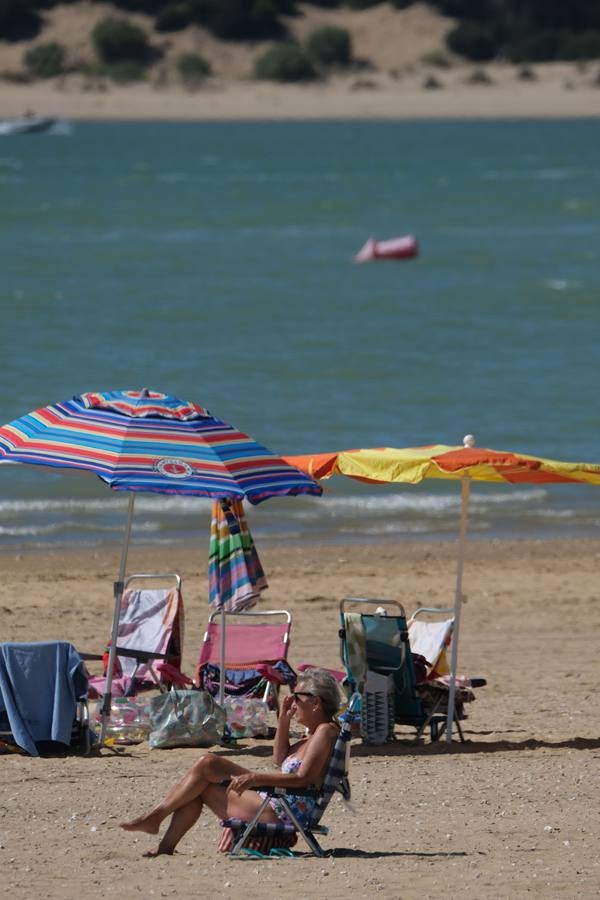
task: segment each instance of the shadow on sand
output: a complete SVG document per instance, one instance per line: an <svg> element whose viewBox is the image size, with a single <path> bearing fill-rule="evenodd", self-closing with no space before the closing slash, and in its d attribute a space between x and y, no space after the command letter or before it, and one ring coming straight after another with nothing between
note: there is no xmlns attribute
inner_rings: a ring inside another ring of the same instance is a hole
<svg viewBox="0 0 600 900"><path fill-rule="evenodd" d="M469 855L466 851L368 851L353 848L337 847L328 852L326 856L340 858L374 859L410 857L423 858L444 858L465 857Z"/></svg>
<svg viewBox="0 0 600 900"><path fill-rule="evenodd" d="M480 740L476 738L467 738L463 744L455 740L449 747L443 738L437 743L415 744L410 740L397 740L380 745L352 744L352 757L371 756L384 756L407 755L431 756L449 754L465 754L522 751L541 749L554 749L595 750L600 749L600 738L585 738L577 737L556 741L544 739L528 738L520 740L503 739L495 741Z"/></svg>

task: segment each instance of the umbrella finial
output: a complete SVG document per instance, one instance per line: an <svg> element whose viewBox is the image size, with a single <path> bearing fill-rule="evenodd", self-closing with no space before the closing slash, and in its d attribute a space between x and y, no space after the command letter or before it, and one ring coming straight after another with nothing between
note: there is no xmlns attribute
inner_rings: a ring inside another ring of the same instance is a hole
<svg viewBox="0 0 600 900"><path fill-rule="evenodd" d="M463 446L466 448L470 448L474 447L476 442L475 437L471 434L466 434L463 439Z"/></svg>
<svg viewBox="0 0 600 900"><path fill-rule="evenodd" d="M140 398L148 398L150 395L149 389L145 388L142 388L140 392Z"/></svg>

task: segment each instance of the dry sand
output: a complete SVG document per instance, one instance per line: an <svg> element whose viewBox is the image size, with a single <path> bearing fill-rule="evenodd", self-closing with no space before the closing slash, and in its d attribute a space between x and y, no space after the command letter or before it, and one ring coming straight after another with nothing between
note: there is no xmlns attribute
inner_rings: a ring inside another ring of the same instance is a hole
<svg viewBox="0 0 600 900"><path fill-rule="evenodd" d="M270 83L219 78L211 79L204 88L190 93L171 85L163 86L148 84L117 87L76 76L28 85L0 84L0 117L17 116L28 110L66 120L138 120L161 121L357 119L582 118L600 116L600 88L596 83L596 72L589 69L581 71L569 63L534 67L536 81L522 81L513 66L487 66L485 72L491 83L471 83L476 69L462 65L447 71L416 71L397 76L380 72L335 77L325 83L283 86ZM436 79L440 87L427 89L423 86L428 77Z"/></svg>
<svg viewBox="0 0 600 900"><path fill-rule="evenodd" d="M147 807L202 750L149 750L146 744L129 747L123 756L53 759L0 756L0 863L4 892L16 900L42 895L49 898L245 896L249 898L346 897L349 893L386 898L598 897L600 890L600 710L597 700L600 542L494 542L470 544L464 586L468 598L462 621L460 669L489 679L468 709L464 745L411 744L411 731L398 729L398 742L374 748L353 741L352 776L355 812L349 814L336 799L325 818L332 831L323 844L336 852L322 861L303 854L292 860L232 860L215 854L219 827L209 814L187 837L174 858L143 859L141 853L156 843L152 837L119 832L116 822ZM290 608L294 616L291 663L312 662L338 667L337 604L345 594L402 599L409 611L418 605L451 603L455 565L455 546L450 543L408 545L265 548L261 555L271 583L262 606ZM116 549L76 554L47 553L1 556L0 614L3 640L68 639L82 650L98 650L109 629L112 583L119 557ZM131 552L129 572L177 569L183 574L186 611L185 668L192 671L206 620L205 548ZM244 765L259 769L269 765L270 744L265 741L242 741L232 754Z"/></svg>

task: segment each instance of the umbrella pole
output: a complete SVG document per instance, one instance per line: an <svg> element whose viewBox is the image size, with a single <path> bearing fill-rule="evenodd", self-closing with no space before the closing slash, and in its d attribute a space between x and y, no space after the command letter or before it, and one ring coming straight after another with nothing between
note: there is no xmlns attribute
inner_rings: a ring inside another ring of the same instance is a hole
<svg viewBox="0 0 600 900"><path fill-rule="evenodd" d="M118 581L114 582L114 607L109 654L104 695L101 712L102 719L99 740L101 748L104 744L106 730L110 717L112 697L111 691L114 665L117 653L118 630L128 554L134 508L134 493L130 491L128 510L125 531L122 547Z"/></svg>
<svg viewBox="0 0 600 900"><path fill-rule="evenodd" d="M466 536L468 521L468 513L470 490L470 479L463 476L461 484L461 511L459 535L457 569L454 608L454 623L451 658L451 667L449 689L446 734L446 745L452 744L452 730L455 710L456 682L460 620L462 604L462 582Z"/></svg>
<svg viewBox="0 0 600 900"><path fill-rule="evenodd" d="M223 706L225 698L225 636L226 614L224 606L222 604L221 609L220 649L220 665L219 688L219 704Z"/></svg>

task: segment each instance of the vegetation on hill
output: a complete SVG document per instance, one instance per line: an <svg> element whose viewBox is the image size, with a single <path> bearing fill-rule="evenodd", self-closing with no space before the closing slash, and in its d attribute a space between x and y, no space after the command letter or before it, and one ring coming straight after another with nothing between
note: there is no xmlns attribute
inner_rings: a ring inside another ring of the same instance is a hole
<svg viewBox="0 0 600 900"><path fill-rule="evenodd" d="M331 66L350 65L352 61L351 35L341 29L330 27L319 30L300 48L286 29L286 21L298 13L298 0L111 0L117 13L95 28L93 43L97 56L96 64L119 66L135 65L141 74L159 55L152 45L153 34L147 35L136 26L127 24L127 13L144 13L151 17L155 32L178 32L192 25L200 25L221 40L244 41L271 40L277 43L257 61L256 76L290 79L310 78L323 73ZM517 63L600 58L600 0L427 0L427 5L455 21L446 38L447 46L453 53L473 61L507 60ZM0 42L31 41L43 33L44 13L55 6L78 0L0 0ZM48 77L63 70L65 56L60 45L52 41L29 51L23 64L30 77ZM362 9L378 5L384 0L305 0L313 5L329 9L341 8ZM199 81L208 74L206 63L187 60L179 74L189 81ZM389 0L399 10L412 6L416 0Z"/></svg>

